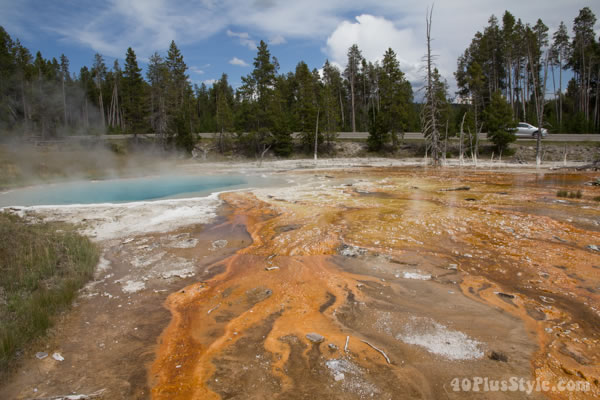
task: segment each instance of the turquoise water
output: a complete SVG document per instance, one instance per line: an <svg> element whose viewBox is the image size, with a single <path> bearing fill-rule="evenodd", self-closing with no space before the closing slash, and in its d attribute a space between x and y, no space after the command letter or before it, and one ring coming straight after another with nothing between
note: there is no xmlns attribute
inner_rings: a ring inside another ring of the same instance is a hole
<svg viewBox="0 0 600 400"><path fill-rule="evenodd" d="M34 186L27 188L14 190L4 193L0 193L0 206L62 205L74 204L117 203L154 200L169 198L193 197L248 184L248 178L241 176L162 176L132 179L120 179L97 181L81 181Z"/></svg>

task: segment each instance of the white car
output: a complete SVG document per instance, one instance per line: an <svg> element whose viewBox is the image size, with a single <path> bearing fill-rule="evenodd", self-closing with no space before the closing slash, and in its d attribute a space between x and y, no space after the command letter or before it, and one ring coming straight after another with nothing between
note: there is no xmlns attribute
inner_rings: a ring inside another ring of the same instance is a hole
<svg viewBox="0 0 600 400"><path fill-rule="evenodd" d="M519 122L517 126L514 131L516 137L527 138L537 138L537 134L539 130L539 128L532 125L528 123L523 122ZM541 128L542 138L544 138L548 135L547 129Z"/></svg>

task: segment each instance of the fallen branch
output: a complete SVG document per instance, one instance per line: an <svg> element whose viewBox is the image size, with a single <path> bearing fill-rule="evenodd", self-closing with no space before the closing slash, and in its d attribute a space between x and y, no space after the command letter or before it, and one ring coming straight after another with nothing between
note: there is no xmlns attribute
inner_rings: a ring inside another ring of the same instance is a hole
<svg viewBox="0 0 600 400"><path fill-rule="evenodd" d="M219 308L220 307L220 303L218 304L214 307L209 310L208 310L207 314L211 314L211 312L212 312Z"/></svg>
<svg viewBox="0 0 600 400"><path fill-rule="evenodd" d="M386 360L388 364L391 364L391 362L389 358L384 351L376 347L368 342L364 340L360 340L364 343L368 345L375 350L382 354L383 356Z"/></svg>
<svg viewBox="0 0 600 400"><path fill-rule="evenodd" d="M441 189L439 190L443 192L456 191L469 191L470 189L470 187L468 186L459 186L461 187L451 188Z"/></svg>
<svg viewBox="0 0 600 400"><path fill-rule="evenodd" d="M349 341L349 336L347 336L344 348L344 350L347 354L348 351Z"/></svg>
<svg viewBox="0 0 600 400"><path fill-rule="evenodd" d="M35 400L83 400L99 398L106 390L107 389L102 389L88 395L82 394L51 396L53 397L36 398Z"/></svg>

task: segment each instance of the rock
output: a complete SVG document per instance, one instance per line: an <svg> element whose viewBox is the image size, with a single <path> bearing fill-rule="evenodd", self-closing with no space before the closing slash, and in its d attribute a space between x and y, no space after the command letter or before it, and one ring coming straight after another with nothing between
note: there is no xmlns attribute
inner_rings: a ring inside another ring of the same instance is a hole
<svg viewBox="0 0 600 400"><path fill-rule="evenodd" d="M540 299L545 303L551 304L556 302L555 301L553 298L545 296L539 296Z"/></svg>
<svg viewBox="0 0 600 400"><path fill-rule="evenodd" d="M307 339L312 342L317 344L322 342L326 339L324 337L318 334L313 332L314 333L308 333L306 336Z"/></svg>
<svg viewBox="0 0 600 400"><path fill-rule="evenodd" d="M439 190L444 192L449 191L469 191L470 189L470 187L468 186L460 186L460 187L444 189Z"/></svg>
<svg viewBox="0 0 600 400"><path fill-rule="evenodd" d="M507 362L508 360L508 358L504 353L500 352L492 351L490 355L489 356L490 359L496 361Z"/></svg>
<svg viewBox="0 0 600 400"><path fill-rule="evenodd" d="M41 360L47 357L48 357L48 353L44 352L37 352L35 355L36 358Z"/></svg>
<svg viewBox="0 0 600 400"><path fill-rule="evenodd" d="M266 271L270 271L279 269L279 267L277 266L273 266L269 267L266 267L265 269Z"/></svg>
<svg viewBox="0 0 600 400"><path fill-rule="evenodd" d="M339 372L341 373L336 373L334 376L334 380L337 381L339 381L344 380L345 376L344 373L343 373Z"/></svg>
<svg viewBox="0 0 600 400"><path fill-rule="evenodd" d="M449 270L453 270L456 271L458 266L457 264L449 264L448 268Z"/></svg>
<svg viewBox="0 0 600 400"><path fill-rule="evenodd" d="M223 248L226 246L227 246L228 242L227 240L217 240L213 242L212 243L210 250L214 251L215 250Z"/></svg>
<svg viewBox="0 0 600 400"><path fill-rule="evenodd" d="M590 244L592 245L588 245L587 248L593 250L593 251L597 251L600 252L600 247L599 247L596 245Z"/></svg>
<svg viewBox="0 0 600 400"><path fill-rule="evenodd" d="M496 292L494 293L500 297L502 297L510 299L514 299L515 297L514 295L506 293L500 292Z"/></svg>
<svg viewBox="0 0 600 400"><path fill-rule="evenodd" d="M55 352L54 354L53 352L52 358L57 361L64 361L64 357L59 353Z"/></svg>
<svg viewBox="0 0 600 400"><path fill-rule="evenodd" d="M367 250L356 246L353 246L344 244L339 250L339 254L346 257L357 257L363 255L367 253Z"/></svg>
<svg viewBox="0 0 600 400"><path fill-rule="evenodd" d="M331 351L335 351L339 349L338 348L335 344L331 343L329 343L328 346Z"/></svg>

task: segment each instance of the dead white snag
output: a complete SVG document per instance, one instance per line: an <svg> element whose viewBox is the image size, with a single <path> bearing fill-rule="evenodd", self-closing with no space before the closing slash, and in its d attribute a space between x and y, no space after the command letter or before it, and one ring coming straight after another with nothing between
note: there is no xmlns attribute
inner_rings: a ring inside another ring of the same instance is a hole
<svg viewBox="0 0 600 400"><path fill-rule="evenodd" d="M347 336L344 348L344 350L347 354L348 351L349 341L349 336Z"/></svg>
<svg viewBox="0 0 600 400"><path fill-rule="evenodd" d="M211 312L212 312L219 308L220 307L220 303L218 304L214 307L209 310L208 310L207 314L211 314Z"/></svg>
<svg viewBox="0 0 600 400"><path fill-rule="evenodd" d="M364 340L361 340L361 341L369 346L383 355L383 356L386 360L388 364L391 364L391 362L389 358L384 351L376 347L368 342Z"/></svg>

